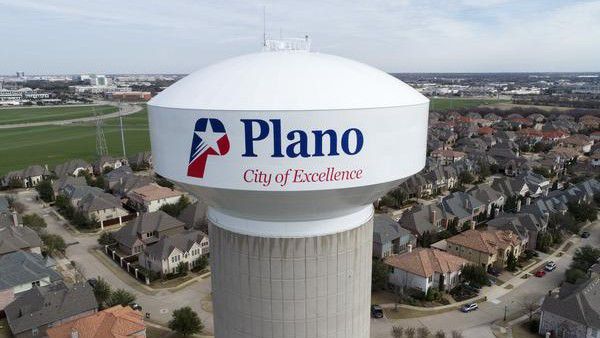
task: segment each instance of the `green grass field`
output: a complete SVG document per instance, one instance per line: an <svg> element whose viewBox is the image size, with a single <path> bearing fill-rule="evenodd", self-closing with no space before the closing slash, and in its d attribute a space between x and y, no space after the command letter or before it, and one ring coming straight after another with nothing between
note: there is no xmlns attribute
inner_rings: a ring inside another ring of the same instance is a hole
<svg viewBox="0 0 600 338"><path fill-rule="evenodd" d="M495 104L499 103L510 102L509 100L483 99L459 98L431 98L430 105L430 111L435 111L439 112L448 111L453 109L470 108L485 105Z"/></svg>
<svg viewBox="0 0 600 338"><path fill-rule="evenodd" d="M93 116L93 110L95 109L98 114L106 114L116 112L118 108L107 105L103 105L101 106L77 106L55 107L34 107L12 108L0 108L0 125L9 124L14 124L51 121L73 119Z"/></svg>
<svg viewBox="0 0 600 338"><path fill-rule="evenodd" d="M51 169L58 164L74 158L80 158L91 162L96 158L95 147L95 127L93 123L83 125L63 126L50 126L23 128L7 129L0 130L0 177L12 170L22 169L33 164L47 164ZM150 149L147 109L123 118L127 155ZM121 141L119 127L119 121L116 117L104 120L104 132L109 153L114 156L122 155Z"/></svg>

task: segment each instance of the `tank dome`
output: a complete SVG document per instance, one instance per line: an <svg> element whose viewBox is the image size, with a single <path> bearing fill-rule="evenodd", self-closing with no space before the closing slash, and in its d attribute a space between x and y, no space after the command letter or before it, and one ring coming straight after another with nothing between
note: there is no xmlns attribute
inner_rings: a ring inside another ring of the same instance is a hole
<svg viewBox="0 0 600 338"><path fill-rule="evenodd" d="M254 53L225 60L192 73L166 89L150 101L150 105L183 109L238 110L253 111L358 109L414 105L427 103L428 99L408 85L394 77L368 65L337 56L303 51L279 51Z"/></svg>
<svg viewBox="0 0 600 338"><path fill-rule="evenodd" d="M421 170L425 164L428 111L429 100L411 87L392 76L373 67L341 57L305 51L265 51L232 58L204 68L185 77L161 92L148 103L154 166L157 173L175 181L202 198L212 207L226 214L247 219L282 221L321 219L346 215L365 207L407 177Z"/></svg>

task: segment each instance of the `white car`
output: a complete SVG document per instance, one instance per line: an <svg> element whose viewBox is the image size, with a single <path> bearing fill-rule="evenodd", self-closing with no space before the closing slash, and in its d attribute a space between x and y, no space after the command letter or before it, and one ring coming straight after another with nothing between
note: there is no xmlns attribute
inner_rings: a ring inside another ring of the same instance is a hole
<svg viewBox="0 0 600 338"><path fill-rule="evenodd" d="M478 304L476 303L469 303L471 304L466 304L461 307L460 311L466 313L477 310L478 308Z"/></svg>
<svg viewBox="0 0 600 338"><path fill-rule="evenodd" d="M544 269L549 272L550 272L556 269L557 267L556 263L552 261L548 261L544 268Z"/></svg>

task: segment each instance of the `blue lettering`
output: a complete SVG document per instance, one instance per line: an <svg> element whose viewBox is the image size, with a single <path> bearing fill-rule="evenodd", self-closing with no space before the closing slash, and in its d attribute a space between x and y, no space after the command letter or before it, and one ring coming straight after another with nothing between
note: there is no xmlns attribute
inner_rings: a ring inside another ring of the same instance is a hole
<svg viewBox="0 0 600 338"><path fill-rule="evenodd" d="M291 130L284 135L289 142L284 146L283 141L282 123L280 119L271 119L267 121L259 119L240 119L244 127L244 135L245 147L242 157L257 157L254 146L256 142L265 141L268 137L272 137L273 151L270 157L285 157L294 158L301 157L305 158L309 157L338 156L342 152L347 155L355 155L362 150L364 143L364 138L362 132L356 128L351 128L344 131L338 144L338 134L334 129L318 130L312 130L309 135L306 131L300 130ZM309 152L309 148L314 149L312 153ZM285 146L285 156L282 150ZM337 148L339 143L342 149ZM328 146L324 144L326 139ZM314 137L309 139L310 134Z"/></svg>
<svg viewBox="0 0 600 338"><path fill-rule="evenodd" d="M269 132L269 126L267 122L263 120L255 119L241 119L240 121L244 124L245 144L245 152L241 155L244 157L258 157L254 152L254 141L258 141L263 140L268 136ZM259 127L259 132L258 136L253 136L253 123L257 123Z"/></svg>

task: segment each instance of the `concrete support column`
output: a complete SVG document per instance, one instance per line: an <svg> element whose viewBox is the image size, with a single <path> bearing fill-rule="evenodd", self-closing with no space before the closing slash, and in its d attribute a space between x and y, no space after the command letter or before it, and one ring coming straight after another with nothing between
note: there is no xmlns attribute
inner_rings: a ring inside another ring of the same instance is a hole
<svg viewBox="0 0 600 338"><path fill-rule="evenodd" d="M305 237L271 237L255 236L234 232L211 219L209 223L210 229L212 282L215 331L215 338L270 338L289 337L300 338L325 337L368 338L370 325L371 258L372 252L372 209L367 219L355 217L360 223L349 229L347 224L340 224L341 232Z"/></svg>

